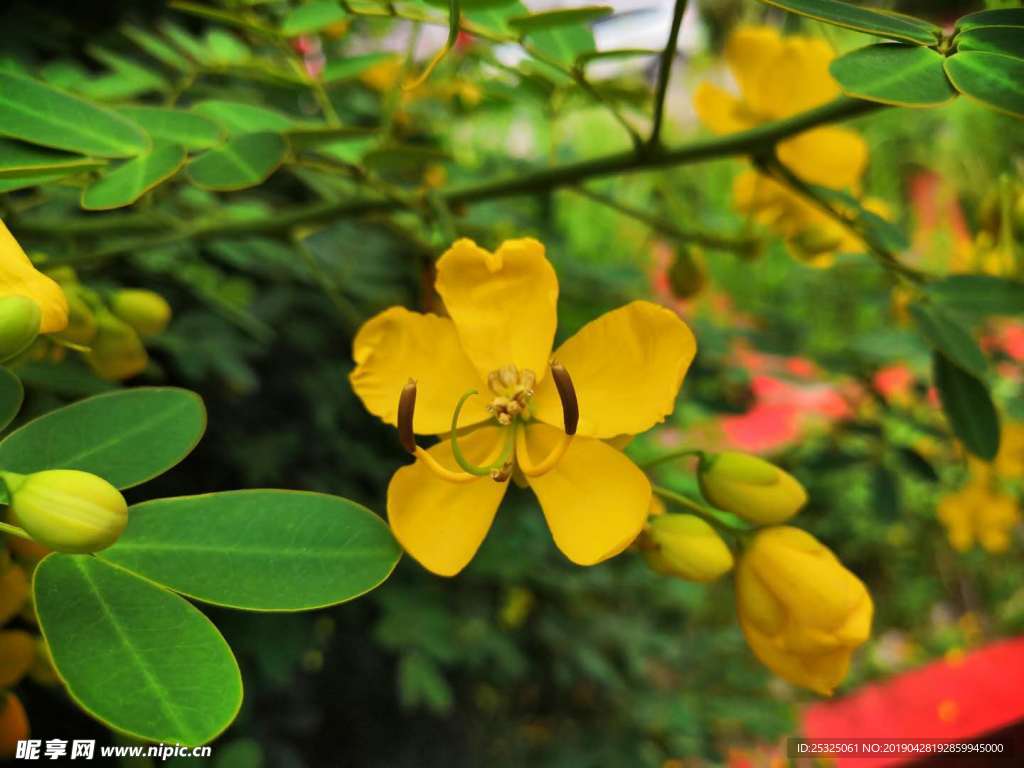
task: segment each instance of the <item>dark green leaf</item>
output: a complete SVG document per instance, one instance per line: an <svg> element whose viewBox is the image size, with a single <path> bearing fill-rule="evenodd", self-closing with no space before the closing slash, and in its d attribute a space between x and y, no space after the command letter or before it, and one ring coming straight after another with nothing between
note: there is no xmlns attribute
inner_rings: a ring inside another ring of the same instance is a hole
<svg viewBox="0 0 1024 768"><path fill-rule="evenodd" d="M129 157L145 151L151 146L148 137L138 126L117 114L70 95L37 81L5 72L0 72L0 134L38 145L103 157Z"/></svg>
<svg viewBox="0 0 1024 768"><path fill-rule="evenodd" d="M939 481L939 475L929 461L922 456L919 452L909 447L903 446L898 449L898 454L903 464L921 479L931 483L935 483Z"/></svg>
<svg viewBox="0 0 1024 768"><path fill-rule="evenodd" d="M933 369L934 381L945 413L954 433L962 442L968 452L986 461L992 461L998 452L1000 437L999 418L985 383L960 368L938 351L933 356Z"/></svg>
<svg viewBox="0 0 1024 768"><path fill-rule="evenodd" d="M893 43L881 43L861 48L834 60L830 66L830 71L846 94L867 100L903 106L933 106L944 103L956 97L957 93L948 80L943 69L944 56L930 48Z"/></svg>
<svg viewBox="0 0 1024 768"><path fill-rule="evenodd" d="M958 34L955 40L957 51L978 51L996 53L1024 59L1024 27L980 27Z"/></svg>
<svg viewBox="0 0 1024 768"><path fill-rule="evenodd" d="M925 45L937 44L942 32L940 28L926 21L908 16L881 10L858 6L836 0L760 0L765 3L816 20L882 37Z"/></svg>
<svg viewBox="0 0 1024 768"><path fill-rule="evenodd" d="M956 25L958 31L964 31L980 27L1024 27L1024 8L1005 8L985 10L970 14L959 19Z"/></svg>
<svg viewBox="0 0 1024 768"><path fill-rule="evenodd" d="M0 179L11 178L24 178L36 175L50 176L59 171L67 173L104 166L107 162L77 155L51 150L16 141L0 139Z"/></svg>
<svg viewBox="0 0 1024 768"><path fill-rule="evenodd" d="M910 305L909 310L922 334L933 349L940 351L953 362L976 377L984 378L987 367L987 363L971 332L967 329L953 316L936 306L916 303Z"/></svg>
<svg viewBox="0 0 1024 768"><path fill-rule="evenodd" d="M900 489L896 477L892 471L883 465L876 465L872 474L872 501L876 515L887 521L893 521L899 517L900 507Z"/></svg>
<svg viewBox="0 0 1024 768"><path fill-rule="evenodd" d="M1000 315L1005 316L1024 315L1024 283L982 274L951 275L929 284L926 290L934 300L955 311L974 316Z"/></svg>
<svg viewBox="0 0 1024 768"><path fill-rule="evenodd" d="M195 185L208 189L223 191L237 190L255 186L263 182L276 170L287 154L289 144L277 133L249 133L232 138L222 146L208 151L189 164L189 174Z"/></svg>
<svg viewBox="0 0 1024 768"><path fill-rule="evenodd" d="M233 721L242 702L242 684L239 668L226 642L211 622L184 599L130 573L89 556L51 555L40 563L34 577L35 608L55 666L72 698L87 712L116 730L151 741L196 745L211 741Z"/></svg>
<svg viewBox="0 0 1024 768"><path fill-rule="evenodd" d="M945 60L946 73L953 84L960 92L983 103L988 107L1020 117L1024 117L1024 60L999 54L976 51L964 51L949 57Z"/></svg>
<svg viewBox="0 0 1024 768"><path fill-rule="evenodd" d="M385 523L371 511L344 498L322 494L277 490L247 490L149 501L132 507L127 531L115 545L99 554L102 558L195 599L234 608L269 611L307 610L345 602L372 590L388 577L402 554Z"/></svg>
<svg viewBox="0 0 1024 768"><path fill-rule="evenodd" d="M173 145L161 145L149 152L127 161L104 175L84 190L81 195L81 207L88 210L105 210L131 205L144 194L173 176L185 163L186 156L184 148Z"/></svg>
<svg viewBox="0 0 1024 768"><path fill-rule="evenodd" d="M143 106L118 106L118 111L142 127L152 138L179 145L191 149L205 149L216 145L223 139L225 133L215 122L192 112L170 108Z"/></svg>
<svg viewBox="0 0 1024 768"><path fill-rule="evenodd" d="M100 475L119 488L128 488L142 483L166 471L181 461L195 447L205 430L206 415L202 400L193 392L175 388L134 388L91 397L48 413L24 425L0 441L0 466L9 471L27 473L53 468L78 469Z"/></svg>
<svg viewBox="0 0 1024 768"><path fill-rule="evenodd" d="M508 23L510 27L521 34L528 34L542 30L568 26L585 25L612 14L614 10L608 6L591 6L585 7L547 11L508 19Z"/></svg>
<svg viewBox="0 0 1024 768"><path fill-rule="evenodd" d="M6 368L0 366L0 430L4 430L17 415L22 405L24 394L22 384L18 377Z"/></svg>
<svg viewBox="0 0 1024 768"><path fill-rule="evenodd" d="M345 19L348 15L335 0L313 0L296 7L289 12L282 22L280 29L281 33L287 36L295 36L315 32Z"/></svg>

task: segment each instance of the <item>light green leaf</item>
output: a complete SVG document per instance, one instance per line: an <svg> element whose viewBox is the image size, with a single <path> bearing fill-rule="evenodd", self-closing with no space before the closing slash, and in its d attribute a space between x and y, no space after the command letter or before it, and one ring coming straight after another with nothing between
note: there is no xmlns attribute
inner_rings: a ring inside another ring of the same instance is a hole
<svg viewBox="0 0 1024 768"><path fill-rule="evenodd" d="M127 530L115 545L99 554L101 558L197 600L239 609L269 611L307 610L345 602L372 590L388 578L402 553L385 523L371 511L344 498L315 493L278 490L245 490L186 497L159 499L132 506Z"/></svg>
<svg viewBox="0 0 1024 768"><path fill-rule="evenodd" d="M80 202L82 209L93 210L105 210L131 205L144 194L173 176L185 164L186 154L184 148L173 145L160 145L150 152L127 161L105 174L82 192Z"/></svg>
<svg viewBox="0 0 1024 768"><path fill-rule="evenodd" d="M590 6L576 8L547 11L508 19L508 25L513 29L523 35L542 30L575 25L586 25L612 14L615 10L608 6Z"/></svg>
<svg viewBox="0 0 1024 768"><path fill-rule="evenodd" d="M208 53L200 41L178 24L164 20L159 26L160 32L182 53L191 60L202 64L208 62Z"/></svg>
<svg viewBox="0 0 1024 768"><path fill-rule="evenodd" d="M472 12L489 11L499 9L505 9L510 6L519 4L519 0L461 0L460 7L464 12ZM449 0L423 0L427 4L436 7L447 9L450 7Z"/></svg>
<svg viewBox="0 0 1024 768"><path fill-rule="evenodd" d="M297 123L286 115L264 107L238 102L218 100L208 100L200 102L192 107L192 111L210 119L225 127L230 135L236 136L254 133L283 133L294 127Z"/></svg>
<svg viewBox="0 0 1024 768"><path fill-rule="evenodd" d="M949 57L945 60L946 73L953 84L960 92L996 110L1024 118L1024 60L993 53L973 51L964 51Z"/></svg>
<svg viewBox="0 0 1024 768"><path fill-rule="evenodd" d="M980 51L1001 54L1018 58L1024 58L1024 27L981 27L962 32L957 35L955 41L957 51Z"/></svg>
<svg viewBox="0 0 1024 768"><path fill-rule="evenodd" d="M74 154L65 153L34 146L20 142L0 139L0 179L9 178L23 178L35 175L52 175L55 171L74 172L104 166L106 161L89 158Z"/></svg>
<svg viewBox="0 0 1024 768"><path fill-rule="evenodd" d="M596 49L593 34L589 28L583 25L573 25L553 28L539 29L528 34L530 46L567 67L571 67L579 57ZM560 81L568 76L553 67L548 67L544 61L535 61L534 65L539 65L555 74L555 80Z"/></svg>
<svg viewBox="0 0 1024 768"><path fill-rule="evenodd" d="M225 132L219 125L211 120L188 111L170 108L131 105L118 107L117 111L141 126L152 138L192 149L204 149L214 146L223 140Z"/></svg>
<svg viewBox="0 0 1024 768"><path fill-rule="evenodd" d="M966 15L958 20L955 28L960 32L981 27L1024 27L1024 8L1002 8L985 10Z"/></svg>
<svg viewBox="0 0 1024 768"><path fill-rule="evenodd" d="M829 70L847 95L871 101L910 107L926 107L935 106L949 101L957 96L957 92L948 81L943 68L944 57L931 48L893 43L880 43L853 51L833 61Z"/></svg>
<svg viewBox="0 0 1024 768"><path fill-rule="evenodd" d="M133 60L97 46L89 47L90 55L110 68L111 73L82 83L75 90L89 98L101 100L121 100L152 92L166 92L169 88L169 84L164 78Z"/></svg>
<svg viewBox="0 0 1024 768"><path fill-rule="evenodd" d="M123 34L150 56L169 67L183 73L190 72L193 68L190 62L170 45L157 36L138 27L128 25L122 28Z"/></svg>
<svg viewBox="0 0 1024 768"><path fill-rule="evenodd" d="M250 133L232 138L222 146L208 151L189 164L189 175L196 185L207 189L223 191L239 190L260 184L273 173L284 159L288 150L288 143L277 133Z"/></svg>
<svg viewBox="0 0 1024 768"><path fill-rule="evenodd" d="M925 45L932 45L938 42L943 32L940 28L926 21L909 16L871 8L859 6L837 0L760 0L765 3L819 21L881 37Z"/></svg>
<svg viewBox="0 0 1024 768"><path fill-rule="evenodd" d="M191 452L205 431L206 415L202 400L194 393L184 389L139 387L98 395L52 411L24 425L0 441L0 468L19 473L29 473L52 468L78 469L100 475L118 488L133 487L167 471Z"/></svg>
<svg viewBox="0 0 1024 768"><path fill-rule="evenodd" d="M933 348L941 352L951 361L976 377L984 378L987 368L987 362L971 332L947 312L938 307L916 303L910 305L909 310L923 336Z"/></svg>
<svg viewBox="0 0 1024 768"><path fill-rule="evenodd" d="M252 57L252 53L249 47L235 35L224 30L218 29L211 29L206 32L204 39L206 47L209 53L209 61L215 65L226 65L237 66L247 63Z"/></svg>
<svg viewBox="0 0 1024 768"><path fill-rule="evenodd" d="M34 80L0 71L0 134L38 145L103 157L128 157L149 150L150 140L140 128L122 116Z"/></svg>
<svg viewBox="0 0 1024 768"><path fill-rule="evenodd" d="M35 174L28 176L22 176L0 177L0 193L3 193L36 186L40 186L52 182L74 175L77 171L64 170L45 173Z"/></svg>
<svg viewBox="0 0 1024 768"><path fill-rule="evenodd" d="M283 35L291 37L318 31L345 19L348 15L335 0L313 0L296 7L290 11L281 23L280 31Z"/></svg>
<svg viewBox="0 0 1024 768"><path fill-rule="evenodd" d="M940 352L933 353L933 378L945 413L954 432L970 453L986 461L992 461L998 452L1000 437L999 418L985 383L959 367Z"/></svg>
<svg viewBox="0 0 1024 768"><path fill-rule="evenodd" d="M324 70L322 78L324 83L331 84L355 79L363 72L378 64L396 58L393 54L377 52L344 57L333 58L329 60Z"/></svg>
<svg viewBox="0 0 1024 768"><path fill-rule="evenodd" d="M24 393L22 384L18 377L6 368L0 366L0 430L4 430L17 415L22 405Z"/></svg>
<svg viewBox="0 0 1024 768"><path fill-rule="evenodd" d="M116 730L151 741L197 745L211 741L235 719L242 702L242 682L239 668L228 645L210 620L183 598L123 570L86 555L74 556L57 554L42 560L34 575L35 604L40 627L51 652L53 663L72 698L88 713Z"/></svg>
<svg viewBox="0 0 1024 768"><path fill-rule="evenodd" d="M952 310L974 316L1024 316L1024 283L981 274L970 275L952 275L928 284L926 290L933 299Z"/></svg>

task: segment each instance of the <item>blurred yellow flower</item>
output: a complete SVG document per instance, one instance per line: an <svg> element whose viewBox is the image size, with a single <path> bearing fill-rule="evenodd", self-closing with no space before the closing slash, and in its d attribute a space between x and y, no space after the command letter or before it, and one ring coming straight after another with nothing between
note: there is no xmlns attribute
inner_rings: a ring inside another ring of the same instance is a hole
<svg viewBox="0 0 1024 768"><path fill-rule="evenodd" d="M1015 498L994 488L992 481L985 477L973 477L963 488L942 498L938 506L938 517L945 527L951 546L958 551L965 551L978 544L987 551L994 553L1004 552L1010 547L1012 529L1021 522L1018 504Z"/></svg>
<svg viewBox="0 0 1024 768"><path fill-rule="evenodd" d="M40 333L53 333L61 330L67 325L68 315L67 301L59 286L54 280L35 269L28 257L3 222L0 220L0 297L15 296L24 296L38 303L41 314Z"/></svg>
<svg viewBox="0 0 1024 768"><path fill-rule="evenodd" d="M760 661L784 680L828 696L846 675L852 652L869 637L874 605L864 584L839 561L829 549L803 530L786 526L766 528L758 532L740 557L736 575L737 605L740 624L751 648Z"/></svg>
<svg viewBox="0 0 1024 768"><path fill-rule="evenodd" d="M418 459L395 473L388 489L388 518L394 534L408 553L432 572L450 577L468 564L483 541L513 476L536 493L557 547L572 561L587 566L622 552L641 531L649 509L651 489L647 476L606 439L645 431L668 416L697 347L691 331L673 312L640 300L598 317L559 347L552 358L560 364L548 372L557 319L558 281L541 243L532 239L507 240L493 254L462 238L438 260L436 286L450 317L420 314L395 306L366 321L354 340L351 385L368 410L403 432L403 443ZM428 451L414 445L412 433L445 436ZM470 395L488 391L486 399Z"/></svg>
<svg viewBox="0 0 1024 768"><path fill-rule="evenodd" d="M1012 422L1004 420L1001 432L1000 444L998 452L993 464L994 471L1000 477L1008 479L1017 479L1024 478L1024 422Z"/></svg>
<svg viewBox="0 0 1024 768"><path fill-rule="evenodd" d="M84 355L86 361L98 377L107 380L115 381L124 380L136 376L147 367L149 359L148 354L137 331L131 326L104 308L96 317L96 332L89 349Z"/></svg>

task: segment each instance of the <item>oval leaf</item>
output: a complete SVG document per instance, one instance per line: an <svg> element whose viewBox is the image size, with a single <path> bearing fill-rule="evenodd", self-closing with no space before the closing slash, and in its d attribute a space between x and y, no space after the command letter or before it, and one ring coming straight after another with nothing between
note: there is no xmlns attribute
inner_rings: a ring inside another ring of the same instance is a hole
<svg viewBox="0 0 1024 768"><path fill-rule="evenodd" d="M1024 8L1005 8L1003 9L993 9L981 11L967 15L958 20L956 28L959 32L981 27L1024 27Z"/></svg>
<svg viewBox="0 0 1024 768"><path fill-rule="evenodd" d="M119 489L133 487L161 474L177 464L192 451L206 429L206 410L199 396L187 390L174 388L134 388L95 396L45 414L13 432L0 442L0 467L8 471L27 473L53 468L77 469L100 475Z"/></svg>
<svg viewBox="0 0 1024 768"><path fill-rule="evenodd" d="M6 368L0 366L0 430L6 428L17 415L20 410L24 396L23 387L18 377Z"/></svg>
<svg viewBox="0 0 1024 768"><path fill-rule="evenodd" d="M973 51L964 51L947 58L945 62L946 73L953 84L960 92L983 103L988 107L1020 117L1024 117L1024 60L999 54Z"/></svg>
<svg viewBox="0 0 1024 768"><path fill-rule="evenodd" d="M35 175L51 176L57 171L72 172L105 166L105 161L38 147L16 141L0 139L0 179L11 178L25 178Z"/></svg>
<svg viewBox="0 0 1024 768"><path fill-rule="evenodd" d="M283 133L294 127L295 121L283 114L264 107L244 103L218 100L207 100L193 106L191 110L225 127L230 135L235 136L253 133Z"/></svg>
<svg viewBox="0 0 1024 768"><path fill-rule="evenodd" d="M892 43L881 43L856 50L832 61L830 71L847 95L867 100L908 107L927 107L944 103L956 97L957 93L946 77L943 66L944 56L930 48Z"/></svg>
<svg viewBox="0 0 1024 768"><path fill-rule="evenodd" d="M942 353L951 361L976 377L983 378L987 368L987 362L972 334L946 312L936 307L931 307L921 304L911 304L909 310L922 334L931 346Z"/></svg>
<svg viewBox="0 0 1024 768"><path fill-rule="evenodd" d="M101 210L117 208L131 205L144 194L173 176L185 163L186 156L184 148L173 145L162 145L149 152L127 161L115 169L107 173L87 188L83 190L80 203L82 208L89 210Z"/></svg>
<svg viewBox="0 0 1024 768"><path fill-rule="evenodd" d="M276 133L254 133L234 137L222 146L208 151L189 164L189 174L195 185L208 189L222 191L238 190L258 185L267 179L277 168L284 159L288 148L286 141Z"/></svg>
<svg viewBox="0 0 1024 768"><path fill-rule="evenodd" d="M65 93L35 80L0 71L0 134L38 145L103 157L128 157L146 151L150 144L148 137L140 128L122 116Z"/></svg>
<svg viewBox="0 0 1024 768"><path fill-rule="evenodd" d="M877 36L926 45L936 44L943 33L940 28L926 21L901 14L853 5L835 0L760 0L765 3L816 20Z"/></svg>
<svg viewBox="0 0 1024 768"><path fill-rule="evenodd" d="M280 29L281 33L287 36L295 36L318 31L347 18L347 14L335 0L314 0L294 8L282 21Z"/></svg>
<svg viewBox="0 0 1024 768"><path fill-rule="evenodd" d="M978 51L996 53L1019 58L1024 58L1024 27L982 27L959 33L955 40L957 51Z"/></svg>
<svg viewBox="0 0 1024 768"><path fill-rule="evenodd" d="M100 557L192 598L219 605L248 610L281 611L307 610L345 602L366 593L387 579L402 553L385 523L369 510L344 498L322 494L276 490L247 490L149 501L132 507L128 529L114 546L100 553Z"/></svg>
<svg viewBox="0 0 1024 768"><path fill-rule="evenodd" d="M524 16L509 18L508 23L509 27L521 34L527 34L540 30L581 24L585 25L610 15L614 12L610 6L590 6L585 7L547 11Z"/></svg>
<svg viewBox="0 0 1024 768"><path fill-rule="evenodd" d="M1000 437L999 418L985 383L957 366L940 352L934 352L933 357L933 377L945 414L955 434L962 442L968 452L986 461L992 461L998 452Z"/></svg>
<svg viewBox="0 0 1024 768"><path fill-rule="evenodd" d="M200 115L184 110L146 106L126 106L118 108L118 112L140 125L152 138L183 146L190 149L204 149L214 146L223 140L225 132L218 124Z"/></svg>
<svg viewBox="0 0 1024 768"><path fill-rule="evenodd" d="M54 665L73 699L88 713L117 730L147 740L193 746L211 741L233 721L242 702L242 684L239 668L227 644L214 625L183 598L116 567L90 556L52 555L41 561L34 576L34 596L40 627L50 649Z"/></svg>
<svg viewBox="0 0 1024 768"><path fill-rule="evenodd" d="M1003 316L1024 315L1024 283L981 274L966 274L949 276L929 284L926 289L931 297L952 310L974 316Z"/></svg>

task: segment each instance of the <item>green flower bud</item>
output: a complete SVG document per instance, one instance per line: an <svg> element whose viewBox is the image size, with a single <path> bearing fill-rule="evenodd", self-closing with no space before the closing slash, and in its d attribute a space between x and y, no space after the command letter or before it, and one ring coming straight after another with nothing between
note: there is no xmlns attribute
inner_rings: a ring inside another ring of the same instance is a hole
<svg viewBox="0 0 1024 768"><path fill-rule="evenodd" d="M168 326L172 312L171 307L163 297L153 291L138 289L124 289L115 293L111 301L111 309L115 315L130 325L142 336L151 336L159 334Z"/></svg>
<svg viewBox="0 0 1024 768"><path fill-rule="evenodd" d="M97 315L97 332L90 349L85 356L86 361L100 378L113 381L128 379L142 372L148 364L148 355L136 329L104 310Z"/></svg>
<svg viewBox="0 0 1024 768"><path fill-rule="evenodd" d="M705 498L715 506L757 524L772 525L780 523L794 516L807 501L807 494L803 487L793 476L759 457L737 452L724 452L703 458L698 472L700 487Z"/></svg>
<svg viewBox="0 0 1024 768"><path fill-rule="evenodd" d="M711 525L697 516L688 514L666 514L653 517L648 528L648 538L655 547L643 551L644 558L651 569L662 574L699 582L708 582L717 579L732 569L734 560L731 551Z"/></svg>
<svg viewBox="0 0 1024 768"><path fill-rule="evenodd" d="M0 296L0 363L5 363L21 354L34 342L39 333L42 320L42 313L39 304L31 298L19 295Z"/></svg>
<svg viewBox="0 0 1024 768"><path fill-rule="evenodd" d="M55 469L24 475L8 472L0 472L0 478L6 484L11 501L10 506L14 523L20 526L37 542L56 551L72 553L91 553L108 547L118 539L127 525L127 505L121 493L105 480L93 474L76 470Z"/></svg>

